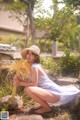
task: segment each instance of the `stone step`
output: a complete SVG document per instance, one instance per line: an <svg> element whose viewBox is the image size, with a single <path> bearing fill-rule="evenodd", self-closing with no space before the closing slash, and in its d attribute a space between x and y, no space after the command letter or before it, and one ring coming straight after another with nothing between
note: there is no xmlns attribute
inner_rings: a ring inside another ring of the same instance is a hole
<svg viewBox="0 0 80 120"><path fill-rule="evenodd" d="M40 115L19 115L13 114L15 115L11 115L9 118L9 120L44 120L42 116Z"/></svg>

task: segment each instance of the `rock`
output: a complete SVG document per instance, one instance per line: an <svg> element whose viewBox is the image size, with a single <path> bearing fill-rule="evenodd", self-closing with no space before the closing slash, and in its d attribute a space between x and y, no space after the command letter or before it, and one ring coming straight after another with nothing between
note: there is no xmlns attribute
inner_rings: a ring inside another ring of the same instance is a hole
<svg viewBox="0 0 80 120"><path fill-rule="evenodd" d="M66 110L72 114L74 114L80 112L80 95L78 95L74 100L69 103L68 103L64 105L59 106L59 109L64 110Z"/></svg>
<svg viewBox="0 0 80 120"><path fill-rule="evenodd" d="M75 99L68 105L68 109L70 113L76 113L80 111L80 95L79 95L75 98L77 99Z"/></svg>
<svg viewBox="0 0 80 120"><path fill-rule="evenodd" d="M77 78L65 77L61 77L63 78L57 78L59 79L54 82L58 83L56 84L63 85L75 84L79 81L78 80Z"/></svg>
<svg viewBox="0 0 80 120"><path fill-rule="evenodd" d="M40 115L11 115L9 119L10 120L43 120L43 117Z"/></svg>
<svg viewBox="0 0 80 120"><path fill-rule="evenodd" d="M0 110L4 105L8 105L7 111L8 110L12 110L19 109L23 107L23 101L21 97L19 96L15 96L13 100L11 100L12 95L11 97L11 95L7 95L7 96L1 98L0 101Z"/></svg>

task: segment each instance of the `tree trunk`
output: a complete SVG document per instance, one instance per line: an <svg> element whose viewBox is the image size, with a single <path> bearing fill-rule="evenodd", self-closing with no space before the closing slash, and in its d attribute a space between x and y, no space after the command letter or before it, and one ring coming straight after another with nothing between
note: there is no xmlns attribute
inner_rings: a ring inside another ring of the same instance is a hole
<svg viewBox="0 0 80 120"><path fill-rule="evenodd" d="M29 22L28 17L27 20L26 18L23 26L24 28L24 32L26 39L24 47L26 47L28 43L30 35Z"/></svg>
<svg viewBox="0 0 80 120"><path fill-rule="evenodd" d="M57 56L57 41L53 41L52 46L52 55L53 57ZM53 17L55 13L56 15L56 12L58 8L58 0L52 0L53 2L53 6L54 12Z"/></svg>
<svg viewBox="0 0 80 120"><path fill-rule="evenodd" d="M30 31L32 39L32 44L35 44L36 35L35 31L35 27L34 22L33 13L34 7L36 0L20 0L20 1L25 3L27 6L28 7L27 11L27 15L30 23L29 22L30 27Z"/></svg>
<svg viewBox="0 0 80 120"><path fill-rule="evenodd" d="M55 57L57 56L57 41L53 41L52 46L52 56Z"/></svg>
<svg viewBox="0 0 80 120"><path fill-rule="evenodd" d="M32 11L31 6L29 3L28 15L30 22L30 27L32 39L32 44L35 44L36 35L35 31L34 20L32 15Z"/></svg>

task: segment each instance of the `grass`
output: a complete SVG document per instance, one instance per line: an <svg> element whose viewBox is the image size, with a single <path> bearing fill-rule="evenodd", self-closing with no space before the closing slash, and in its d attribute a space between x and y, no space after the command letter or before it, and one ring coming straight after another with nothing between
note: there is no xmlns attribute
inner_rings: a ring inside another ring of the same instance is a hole
<svg viewBox="0 0 80 120"><path fill-rule="evenodd" d="M13 86L11 82L9 81L7 77L3 80L2 79L2 83L0 85L0 99L5 96L7 95L11 95L12 94L12 90ZM24 87L18 87L17 90L16 95L17 95L21 96L24 102L25 109L27 107L30 107L36 103L29 97L24 93ZM2 110L7 108L7 104L4 104L2 109L1 107Z"/></svg>
<svg viewBox="0 0 80 120"><path fill-rule="evenodd" d="M12 85L7 79L3 81L1 85L0 83L0 98L1 98L7 95L10 95L12 91Z"/></svg>
<svg viewBox="0 0 80 120"><path fill-rule="evenodd" d="M62 112L64 113L60 114L56 117L54 118L57 120L71 120L71 116L70 113L66 112Z"/></svg>

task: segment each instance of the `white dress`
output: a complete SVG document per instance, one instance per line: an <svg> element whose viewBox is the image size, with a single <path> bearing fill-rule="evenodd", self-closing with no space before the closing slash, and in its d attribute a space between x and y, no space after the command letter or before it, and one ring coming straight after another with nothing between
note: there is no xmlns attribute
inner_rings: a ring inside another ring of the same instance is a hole
<svg viewBox="0 0 80 120"><path fill-rule="evenodd" d="M68 103L69 102L76 98L76 97L80 92L80 90L76 88L76 87L72 85L62 86L56 84L56 83L49 79L49 78L44 70L40 64L35 63L31 66L34 67L40 70L43 75L39 77L38 82L38 87L45 89L53 94L60 96L60 100L52 105L57 106Z"/></svg>

